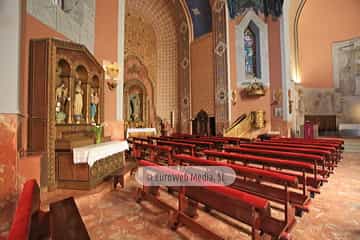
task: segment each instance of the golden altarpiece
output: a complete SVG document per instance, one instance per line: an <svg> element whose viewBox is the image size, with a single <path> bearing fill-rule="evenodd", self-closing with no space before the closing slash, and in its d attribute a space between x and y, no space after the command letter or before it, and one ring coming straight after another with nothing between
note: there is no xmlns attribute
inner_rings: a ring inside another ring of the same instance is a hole
<svg viewBox="0 0 360 240"><path fill-rule="evenodd" d="M113 171L122 166L124 159L122 152L98 161L91 167L87 163L74 164L72 150L77 147L90 145L95 143L94 124L103 124L104 116L104 72L103 68L85 46L71 42L54 39L35 39L30 41L29 82L29 126L28 143L29 151L42 153L46 167L40 171L45 171L47 176L44 182L50 190L58 187L63 188L86 189L91 188L100 182Z"/></svg>

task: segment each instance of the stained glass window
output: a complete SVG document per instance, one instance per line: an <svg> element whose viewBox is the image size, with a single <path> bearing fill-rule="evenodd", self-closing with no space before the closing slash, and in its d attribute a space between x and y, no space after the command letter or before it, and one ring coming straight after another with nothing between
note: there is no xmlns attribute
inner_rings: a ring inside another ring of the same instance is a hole
<svg viewBox="0 0 360 240"><path fill-rule="evenodd" d="M256 36L252 30L248 26L245 30L244 35L244 40L245 60L245 71L247 76L252 77L257 77L257 68L256 63L257 65L256 58L256 45L257 41L256 40Z"/></svg>

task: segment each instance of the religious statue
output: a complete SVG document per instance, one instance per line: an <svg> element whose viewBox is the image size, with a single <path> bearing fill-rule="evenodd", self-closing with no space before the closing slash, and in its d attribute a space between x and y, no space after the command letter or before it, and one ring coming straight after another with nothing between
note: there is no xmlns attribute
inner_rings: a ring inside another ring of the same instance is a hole
<svg viewBox="0 0 360 240"><path fill-rule="evenodd" d="M74 108L74 115L76 122L76 123L80 123L81 117L82 119L83 101L83 95L84 93L81 87L81 82L80 80L76 83L75 87L75 91Z"/></svg>
<svg viewBox="0 0 360 240"><path fill-rule="evenodd" d="M65 108L66 104L69 99L68 98L68 91L63 82L56 88L55 94L56 96L56 122L59 123L64 123L66 117Z"/></svg>
<svg viewBox="0 0 360 240"><path fill-rule="evenodd" d="M95 122L95 118L97 111L97 106L99 102L99 98L98 94L97 89L91 88L90 103L90 120L91 122Z"/></svg>
<svg viewBox="0 0 360 240"><path fill-rule="evenodd" d="M140 99L139 94L134 94L136 95L131 96L130 101L130 120L133 121L139 121L140 119L140 110L141 112L140 105Z"/></svg>

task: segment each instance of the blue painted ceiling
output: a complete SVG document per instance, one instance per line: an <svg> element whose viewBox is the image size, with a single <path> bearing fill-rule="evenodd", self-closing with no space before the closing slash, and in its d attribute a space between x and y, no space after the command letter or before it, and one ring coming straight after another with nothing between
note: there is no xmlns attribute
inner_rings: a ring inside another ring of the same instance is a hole
<svg viewBox="0 0 360 240"><path fill-rule="evenodd" d="M194 36L195 38L199 37L204 34L208 33L212 31L212 21L211 8L209 2L209 0L186 0L192 19L193 23L194 31Z"/></svg>

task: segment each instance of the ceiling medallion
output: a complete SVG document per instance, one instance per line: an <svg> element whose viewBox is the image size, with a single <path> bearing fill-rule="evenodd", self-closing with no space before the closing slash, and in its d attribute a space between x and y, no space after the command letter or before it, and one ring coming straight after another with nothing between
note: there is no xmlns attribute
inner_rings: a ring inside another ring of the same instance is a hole
<svg viewBox="0 0 360 240"><path fill-rule="evenodd" d="M186 95L183 99L183 104L186 108L189 103L189 99Z"/></svg>
<svg viewBox="0 0 360 240"><path fill-rule="evenodd" d="M187 32L187 23L184 21L183 21L180 26L180 31L182 34L186 34Z"/></svg>
<svg viewBox="0 0 360 240"><path fill-rule="evenodd" d="M226 46L224 42L220 41L219 41L215 49L215 53L219 56L221 57L224 53L226 49Z"/></svg>
<svg viewBox="0 0 360 240"><path fill-rule="evenodd" d="M227 98L226 93L227 92L223 89L219 89L217 93L217 99L219 103L225 103Z"/></svg>
<svg viewBox="0 0 360 240"><path fill-rule="evenodd" d="M186 69L189 65L189 61L187 57L184 57L180 64L183 69Z"/></svg>

